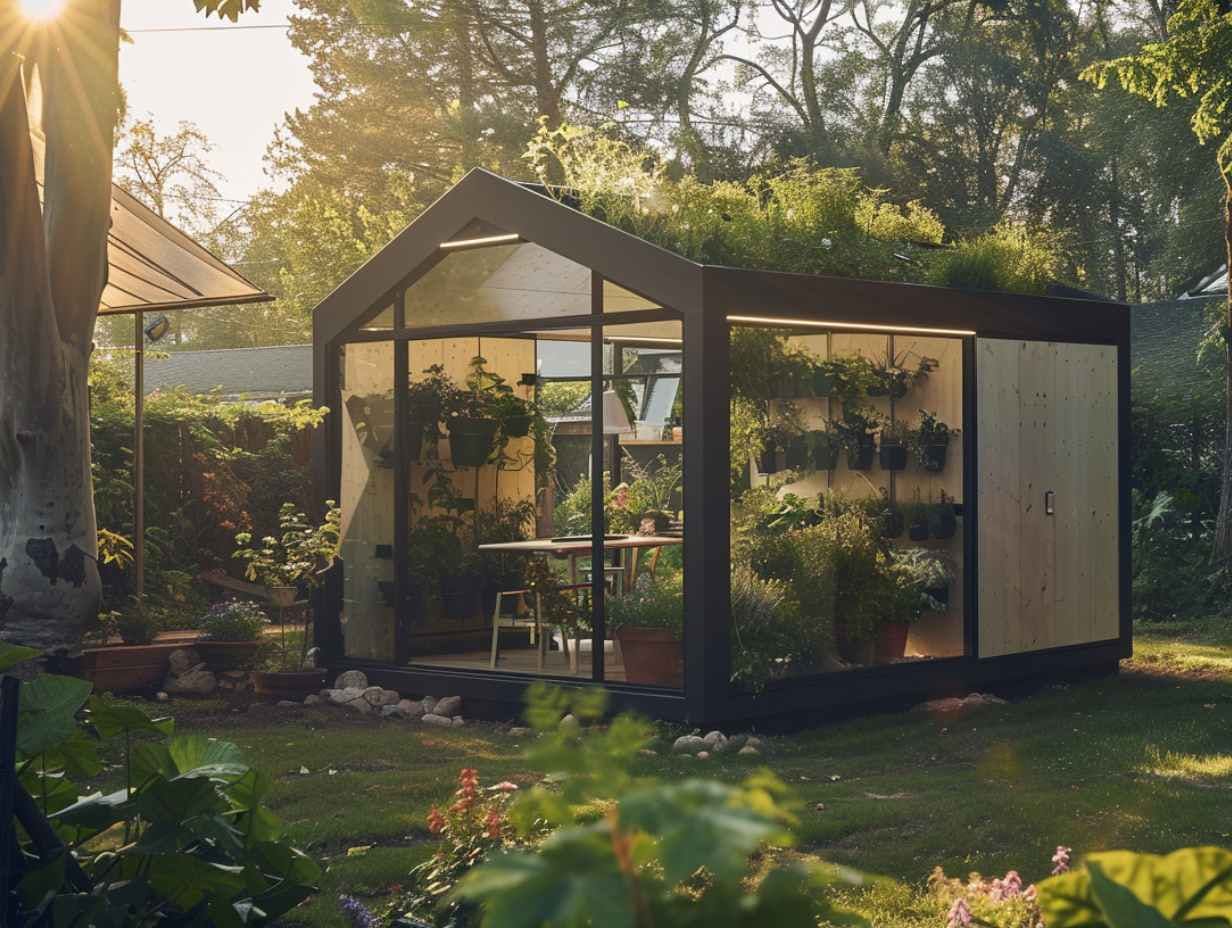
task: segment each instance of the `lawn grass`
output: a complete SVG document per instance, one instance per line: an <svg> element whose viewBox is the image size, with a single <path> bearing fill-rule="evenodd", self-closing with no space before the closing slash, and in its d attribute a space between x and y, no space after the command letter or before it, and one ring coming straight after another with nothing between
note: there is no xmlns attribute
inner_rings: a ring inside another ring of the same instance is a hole
<svg viewBox="0 0 1232 928"><path fill-rule="evenodd" d="M1048 684L1009 703L946 714L913 711L866 716L770 739L761 759L721 755L709 761L663 756L645 759L645 770L676 778L687 771L731 780L765 763L793 787L799 801L798 850L920 886L936 864L951 874L1018 868L1029 881L1045 876L1056 844L1070 844L1078 853L1122 847L1161 852L1192 844L1232 844L1232 822L1225 814L1232 784L1232 621L1139 625L1135 654L1119 675L1071 684ZM477 723L441 731L403 722L360 719L329 708L281 709L256 705L241 714L212 702L171 704L180 729L236 741L275 782L271 803L296 843L328 864L321 895L295 912L291 923L309 926L342 926L334 899L343 890L377 902L432 850L423 820L430 806L449 797L459 767L476 766L486 783L508 778L528 785L538 777L518 759L524 740L510 734L508 726ZM882 925L916 926L928 921L909 887L868 894L860 903Z"/></svg>

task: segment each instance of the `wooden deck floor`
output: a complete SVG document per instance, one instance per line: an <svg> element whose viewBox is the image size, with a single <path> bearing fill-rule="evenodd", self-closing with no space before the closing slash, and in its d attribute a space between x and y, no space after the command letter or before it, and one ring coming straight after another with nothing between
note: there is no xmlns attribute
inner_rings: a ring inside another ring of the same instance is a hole
<svg viewBox="0 0 1232 928"><path fill-rule="evenodd" d="M548 651L545 655L542 671L537 666L537 651L528 647L511 648L505 647L500 652L496 669L500 671L559 677L564 676L575 676L580 679L591 679L592 657L588 647L582 651L577 672L571 674L568 661L563 653L557 650ZM411 657L411 661L414 665L469 670L490 670L490 650L486 648L464 651ZM618 656L608 652L605 656L605 679L615 682L625 682L624 666Z"/></svg>

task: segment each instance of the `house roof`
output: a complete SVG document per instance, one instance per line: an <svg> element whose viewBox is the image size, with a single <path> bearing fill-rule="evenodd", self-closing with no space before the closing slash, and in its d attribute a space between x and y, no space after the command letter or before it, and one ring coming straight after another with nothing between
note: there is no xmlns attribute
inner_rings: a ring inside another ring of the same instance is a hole
<svg viewBox="0 0 1232 928"><path fill-rule="evenodd" d="M254 400L304 398L312 393L312 346L308 344L271 347L175 351L161 357L147 355L144 378L145 393L182 388L194 394L216 393L220 398Z"/></svg>
<svg viewBox="0 0 1232 928"><path fill-rule="evenodd" d="M1179 298L1183 300L1198 299L1214 296L1226 295L1228 291L1229 273L1227 264L1203 278L1192 288L1185 293Z"/></svg>
<svg viewBox="0 0 1232 928"><path fill-rule="evenodd" d="M1131 350L1132 390L1136 397L1187 400L1210 391L1213 379L1217 381L1221 376L1220 360L1214 351L1200 361L1198 355L1201 343L1210 326L1208 311L1219 297L1202 299L1185 299L1162 303L1134 305L1131 312Z"/></svg>

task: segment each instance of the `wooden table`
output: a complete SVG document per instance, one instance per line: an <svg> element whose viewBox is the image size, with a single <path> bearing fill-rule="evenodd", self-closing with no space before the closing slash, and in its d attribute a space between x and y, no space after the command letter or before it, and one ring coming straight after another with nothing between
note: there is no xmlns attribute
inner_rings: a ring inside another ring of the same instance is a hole
<svg viewBox="0 0 1232 928"><path fill-rule="evenodd" d="M570 559L570 577L572 585L577 583L577 559L592 555L592 538L588 536L569 536L567 537L543 538L521 541L483 544L478 546L478 550L566 558ZM618 550L624 567L625 551L629 552L631 561L627 582L630 587L636 580L637 560L642 549L682 545L684 537L671 535L649 535L629 534L625 535L613 535L605 538L603 545L605 551Z"/></svg>

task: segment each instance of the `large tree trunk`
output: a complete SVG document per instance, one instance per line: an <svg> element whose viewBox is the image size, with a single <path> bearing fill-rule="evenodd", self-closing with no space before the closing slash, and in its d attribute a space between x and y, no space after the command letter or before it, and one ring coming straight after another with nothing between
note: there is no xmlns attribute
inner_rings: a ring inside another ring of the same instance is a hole
<svg viewBox="0 0 1232 928"><path fill-rule="evenodd" d="M1232 558L1232 280L1230 278L1224 322L1225 372L1225 402L1226 418L1219 511L1216 524L1215 558L1222 565L1227 565ZM1232 274L1232 168L1224 172L1225 190L1225 227L1225 250L1228 263L1227 268Z"/></svg>
<svg viewBox="0 0 1232 928"><path fill-rule="evenodd" d="M95 318L107 271L106 241L111 203L111 159L118 100L117 60L120 0L72 0L50 32L35 39L23 34L10 0L0 0L0 20L5 41L0 47L0 637L53 651L78 648L83 628L96 617L100 592L96 558L97 540L91 476L87 374ZM46 139L43 206L39 204L25 95L14 48L39 67L44 91L42 123Z"/></svg>

